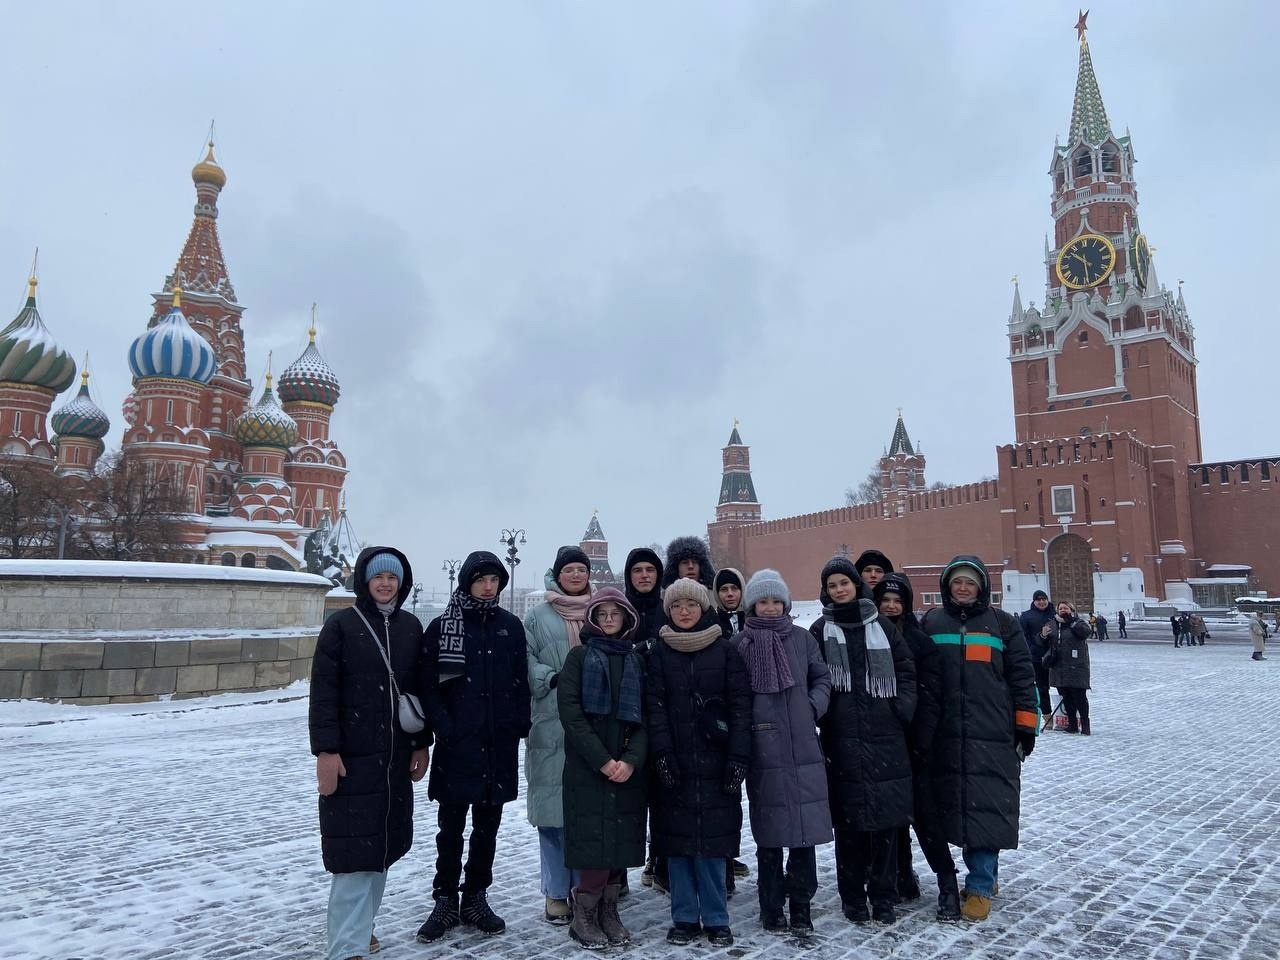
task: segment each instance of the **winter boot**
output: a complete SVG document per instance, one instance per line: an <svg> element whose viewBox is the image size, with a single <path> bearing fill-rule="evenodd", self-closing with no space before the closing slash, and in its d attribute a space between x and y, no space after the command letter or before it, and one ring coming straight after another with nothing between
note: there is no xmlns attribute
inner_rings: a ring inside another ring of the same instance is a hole
<svg viewBox="0 0 1280 960"><path fill-rule="evenodd" d="M564 925L570 922L572 915L572 910L569 904L568 900L549 897L545 897L544 920L552 925Z"/></svg>
<svg viewBox="0 0 1280 960"><path fill-rule="evenodd" d="M992 904L992 898L971 892L965 899L961 911L963 919L970 922L977 922L985 920L989 917Z"/></svg>
<svg viewBox="0 0 1280 960"><path fill-rule="evenodd" d="M1090 720L1087 718L1082 718L1080 722L1080 730L1081 734L1087 736L1091 735L1091 731Z"/></svg>
<svg viewBox="0 0 1280 960"><path fill-rule="evenodd" d="M730 864L734 877L744 878L750 875L750 869L748 865L739 859L734 858L730 860Z"/></svg>
<svg viewBox="0 0 1280 960"><path fill-rule="evenodd" d="M937 876L937 880L939 891L936 918L941 922L958 922L961 917L960 898L956 871L951 871Z"/></svg>
<svg viewBox="0 0 1280 960"><path fill-rule="evenodd" d="M1079 727L1076 720L1073 716L1068 722L1066 729L1066 733L1071 734L1075 734L1079 733Z"/></svg>
<svg viewBox="0 0 1280 960"><path fill-rule="evenodd" d="M733 946L734 940L731 928L727 926L715 926L713 927L707 927L705 931L707 935L708 941L712 946L721 947Z"/></svg>
<svg viewBox="0 0 1280 960"><path fill-rule="evenodd" d="M621 946L631 942L631 935L620 919L618 912L619 885L611 885L606 886L599 905L597 917L599 928L612 946Z"/></svg>
<svg viewBox="0 0 1280 960"><path fill-rule="evenodd" d="M888 901L880 901L872 904L871 913L871 918L874 922L887 925L894 923L897 919L893 904Z"/></svg>
<svg viewBox="0 0 1280 960"><path fill-rule="evenodd" d="M846 919L853 923L861 924L869 922L871 918L865 897L860 897L857 901L842 901L842 912Z"/></svg>
<svg viewBox="0 0 1280 960"><path fill-rule="evenodd" d="M435 897L433 912L417 931L416 938L420 943L430 943L441 939L447 931L457 926L461 921L457 894Z"/></svg>
<svg viewBox="0 0 1280 960"><path fill-rule="evenodd" d="M790 901L790 929L792 934L797 937L803 939L807 938L813 934L814 930L811 920L811 904L809 900L792 897Z"/></svg>
<svg viewBox="0 0 1280 960"><path fill-rule="evenodd" d="M913 870L909 868L899 874L897 885L897 893L899 902L908 902L920 899L921 893L918 874Z"/></svg>
<svg viewBox="0 0 1280 960"><path fill-rule="evenodd" d="M668 931L666 939L669 944L680 946L687 946L701 934L702 930L699 923L676 922Z"/></svg>
<svg viewBox="0 0 1280 960"><path fill-rule="evenodd" d="M609 941L597 922L598 909L602 898L575 890L570 895L573 918L569 928L570 937L588 950L603 950L608 947Z"/></svg>
<svg viewBox="0 0 1280 960"><path fill-rule="evenodd" d="M381 948L380 942L376 936L371 934L368 952L371 955L378 953Z"/></svg>
<svg viewBox="0 0 1280 960"><path fill-rule="evenodd" d="M486 892L482 890L464 893L461 900L460 915L462 922L477 929L482 934L491 936L505 932L506 922L496 915L488 904Z"/></svg>

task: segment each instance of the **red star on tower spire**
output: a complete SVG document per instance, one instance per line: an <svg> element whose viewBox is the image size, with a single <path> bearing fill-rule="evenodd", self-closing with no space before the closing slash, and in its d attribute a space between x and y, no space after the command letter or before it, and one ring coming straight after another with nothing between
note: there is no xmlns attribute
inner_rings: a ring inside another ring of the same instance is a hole
<svg viewBox="0 0 1280 960"><path fill-rule="evenodd" d="M1088 10L1080 10L1078 20L1075 26L1078 34L1078 41L1083 42L1085 33L1087 30L1087 22Z"/></svg>

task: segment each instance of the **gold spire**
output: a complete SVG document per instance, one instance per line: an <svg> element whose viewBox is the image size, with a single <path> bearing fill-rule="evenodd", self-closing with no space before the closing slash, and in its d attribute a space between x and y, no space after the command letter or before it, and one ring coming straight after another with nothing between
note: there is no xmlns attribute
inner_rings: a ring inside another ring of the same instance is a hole
<svg viewBox="0 0 1280 960"><path fill-rule="evenodd" d="M182 290L179 284L175 283L172 290L172 307L178 309L181 307L181 298Z"/></svg>
<svg viewBox="0 0 1280 960"><path fill-rule="evenodd" d="M316 313L317 305L313 302L311 309L311 324L308 332L309 336L309 343L313 345L316 341L316 336L317 332L316 327Z"/></svg>
<svg viewBox="0 0 1280 960"><path fill-rule="evenodd" d="M267 370L265 376L266 391L270 392L272 388L272 382L273 378L271 369L272 363L273 351L269 351Z"/></svg>
<svg viewBox="0 0 1280 960"><path fill-rule="evenodd" d="M89 353L86 351L84 363L81 374L81 381L82 387L87 387L89 379Z"/></svg>

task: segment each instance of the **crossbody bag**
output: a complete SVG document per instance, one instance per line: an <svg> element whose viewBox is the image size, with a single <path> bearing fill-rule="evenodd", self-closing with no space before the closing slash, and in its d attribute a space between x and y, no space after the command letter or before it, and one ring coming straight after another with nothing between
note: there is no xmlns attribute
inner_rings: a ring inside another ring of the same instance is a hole
<svg viewBox="0 0 1280 960"><path fill-rule="evenodd" d="M389 631L387 635L388 649L384 650L383 646L377 639L376 633L369 621L358 607L353 608L367 628L387 667L393 691L397 699L397 720L402 731L408 734L416 734L425 729L426 719L419 697L413 694L400 693L388 653L390 644Z"/></svg>

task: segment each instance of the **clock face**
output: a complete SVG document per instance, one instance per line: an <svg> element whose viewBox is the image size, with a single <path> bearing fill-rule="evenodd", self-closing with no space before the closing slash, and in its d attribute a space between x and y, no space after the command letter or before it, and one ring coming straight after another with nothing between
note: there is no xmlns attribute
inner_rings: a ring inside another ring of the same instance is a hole
<svg viewBox="0 0 1280 960"><path fill-rule="evenodd" d="M1151 251L1145 235L1140 233L1133 239L1131 255L1136 280L1139 288L1145 291L1147 284L1151 260Z"/></svg>
<svg viewBox="0 0 1280 960"><path fill-rule="evenodd" d="M1115 265L1116 257L1114 245L1105 237L1095 234L1084 234L1069 242L1061 251L1056 261L1056 271L1063 284L1072 289L1079 289L1096 286L1109 276Z"/></svg>

